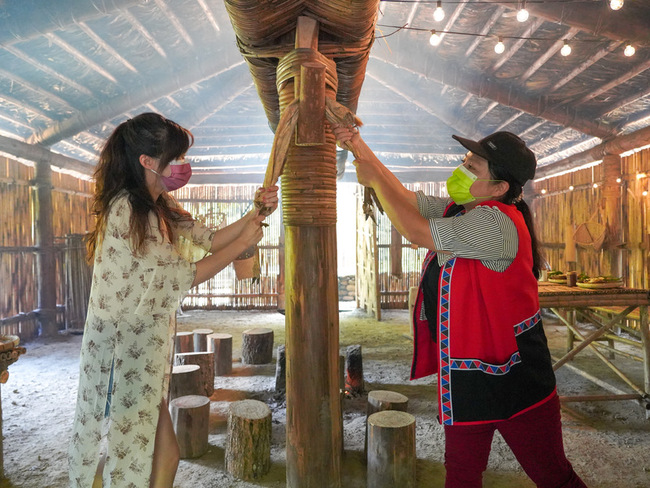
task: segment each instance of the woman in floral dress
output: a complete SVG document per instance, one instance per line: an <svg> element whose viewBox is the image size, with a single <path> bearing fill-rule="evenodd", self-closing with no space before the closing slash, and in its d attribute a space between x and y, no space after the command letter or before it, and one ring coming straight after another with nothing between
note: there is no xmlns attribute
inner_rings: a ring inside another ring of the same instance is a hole
<svg viewBox="0 0 650 488"><path fill-rule="evenodd" d="M261 224L264 217L255 209L238 221L218 231L212 231L194 219L167 193L187 181L189 174L177 171L194 139L190 132L159 114L144 113L119 125L108 139L102 151L95 173L96 185L93 207L98 222L88 241L89 256L94 260L93 279L81 352L78 397L72 437L69 450L70 486L84 488L99 486L118 488L172 487L179 459L179 451L165 399L169 380L174 315L184 294L192 287L212 277L263 236ZM181 238L206 251L207 256L191 263L179 253ZM277 187L258 190L256 200L273 211L277 206ZM100 463L100 444L103 429L106 434L105 458Z"/></svg>

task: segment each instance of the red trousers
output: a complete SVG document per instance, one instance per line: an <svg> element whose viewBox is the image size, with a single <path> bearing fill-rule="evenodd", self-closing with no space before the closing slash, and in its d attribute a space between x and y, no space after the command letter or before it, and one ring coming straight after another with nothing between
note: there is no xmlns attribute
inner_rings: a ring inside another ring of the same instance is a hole
<svg viewBox="0 0 650 488"><path fill-rule="evenodd" d="M480 488L482 484L482 473L486 470L494 431L498 430L512 451L525 472L539 488L586 488L585 484L577 475L565 455L562 438L559 399L556 394L551 399L536 407L509 420L472 425L457 425L445 426L445 457L446 477L445 488Z"/></svg>

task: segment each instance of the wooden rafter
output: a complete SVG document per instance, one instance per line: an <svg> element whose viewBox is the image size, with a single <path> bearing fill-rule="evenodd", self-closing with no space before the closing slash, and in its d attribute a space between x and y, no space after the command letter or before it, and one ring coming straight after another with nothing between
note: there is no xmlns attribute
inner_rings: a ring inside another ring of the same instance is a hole
<svg viewBox="0 0 650 488"><path fill-rule="evenodd" d="M527 80L563 47L564 41L572 39L579 31L577 28L571 28L563 35L563 39L555 42L547 51L537 58L526 71L519 78L520 83L523 83Z"/></svg>
<svg viewBox="0 0 650 488"><path fill-rule="evenodd" d="M144 87L116 97L112 103L102 104L85 112L79 113L72 117L36 133L30 137L29 142L34 144L51 145L96 124L109 120L137 107L166 96L176 91L194 83L231 72L237 77L238 81L230 86L248 85L250 81L249 75L242 60L238 60L225 70L219 70L224 59L208 59L211 64L196 65L182 71L175 76L164 77L157 85Z"/></svg>
<svg viewBox="0 0 650 488"><path fill-rule="evenodd" d="M558 2L544 3L529 2L526 7L532 16L539 17L556 23L578 28L583 31L615 40L625 39L647 43L648 39L648 27L650 19L640 17L630 10L626 9L613 13L605 1L588 3L572 2L565 2L558 6ZM499 0L485 0L486 2L500 4L509 9L518 9L518 3Z"/></svg>

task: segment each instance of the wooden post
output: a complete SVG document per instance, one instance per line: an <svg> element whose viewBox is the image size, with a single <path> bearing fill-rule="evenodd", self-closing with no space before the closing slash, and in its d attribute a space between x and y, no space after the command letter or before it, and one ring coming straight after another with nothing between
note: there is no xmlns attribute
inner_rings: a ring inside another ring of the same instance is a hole
<svg viewBox="0 0 650 488"><path fill-rule="evenodd" d="M390 257L391 275L397 278L402 278L402 236L393 225L391 227Z"/></svg>
<svg viewBox="0 0 650 488"><path fill-rule="evenodd" d="M169 396L170 400L179 397L189 395L197 395L205 390L201 381L200 370L200 366L194 364L192 365L177 365L173 366L170 381L170 387Z"/></svg>
<svg viewBox="0 0 650 488"><path fill-rule="evenodd" d="M232 403L229 412L225 456L225 463L227 471L238 478L245 480L252 480L260 478L270 470L271 411L267 405L257 400L243 400Z"/></svg>
<svg viewBox="0 0 650 488"><path fill-rule="evenodd" d="M214 354L214 372L215 376L222 376L230 374L232 371L232 335L224 333L214 333L209 336L208 350Z"/></svg>
<svg viewBox="0 0 650 488"><path fill-rule="evenodd" d="M193 352L189 353L180 353L175 355L175 365L197 365L200 367L199 376L200 376L201 394L210 397L214 392L214 354L211 352Z"/></svg>
<svg viewBox="0 0 650 488"><path fill-rule="evenodd" d="M336 159L335 141L331 133L326 133L327 144L319 146L302 146L290 145L281 181L285 237L285 266L287 429L287 488L319 487L340 488L342 442L341 407L338 372L339 348L338 287L336 249ZM328 79L332 79L336 69L335 64L317 52L318 26L313 19L299 17L296 32L296 47L305 58L316 59L327 67ZM299 73L292 71L281 89L280 100L281 110L292 102ZM320 87L300 87L299 93L309 96L321 96ZM279 61L278 72L292 62L292 52ZM335 88L328 84L328 96L336 97Z"/></svg>
<svg viewBox="0 0 650 488"><path fill-rule="evenodd" d="M242 334L242 363L247 364L266 364L272 362L273 340L273 330L266 328L255 328L246 330Z"/></svg>
<svg viewBox="0 0 650 488"><path fill-rule="evenodd" d="M199 457L207 451L208 447L209 422L210 402L208 397L196 395L184 396L176 398L170 402L170 413L174 430L180 450L180 458L182 459Z"/></svg>
<svg viewBox="0 0 650 488"><path fill-rule="evenodd" d="M193 352L193 332L184 331L186 332L181 331L176 333L175 338L175 354L182 353Z"/></svg>
<svg viewBox="0 0 650 488"><path fill-rule="evenodd" d="M301 84L296 89L300 91L299 96L299 110L298 121L296 129L296 145L325 144L325 117L322 116L325 112L325 74L326 66L319 63L306 63L301 66Z"/></svg>
<svg viewBox="0 0 650 488"><path fill-rule="evenodd" d="M35 247L37 248L36 261L38 305L37 317L42 335L48 337L56 336L58 332L56 321L56 277L55 270L56 262L54 254L52 188L50 157L35 161L35 176L34 180L35 190L34 196L35 224Z"/></svg>
<svg viewBox="0 0 650 488"><path fill-rule="evenodd" d="M616 276L621 276L623 265L623 250L613 245L623 242L620 219L621 215L621 185L615 180L621 177L621 157L617 154L606 154L603 158L602 166L603 168L603 181L602 196L604 200L604 208L605 218L608 228L608 234L609 246L607 246L608 251L606 255L609 259L609 263L608 270L603 272Z"/></svg>
<svg viewBox="0 0 650 488"><path fill-rule="evenodd" d="M413 416L405 412L390 410L386 410L372 414L368 419L367 486L375 488L415 488L416 484L415 420Z"/></svg>
<svg viewBox="0 0 650 488"><path fill-rule="evenodd" d="M280 345L277 349L276 369L275 376L275 389L276 393L284 395L286 392L286 364L285 345Z"/></svg>
<svg viewBox="0 0 650 488"><path fill-rule="evenodd" d="M209 329L196 329L192 331L193 337L193 342L194 352L208 352L208 341L207 337L213 333L213 329Z"/></svg>

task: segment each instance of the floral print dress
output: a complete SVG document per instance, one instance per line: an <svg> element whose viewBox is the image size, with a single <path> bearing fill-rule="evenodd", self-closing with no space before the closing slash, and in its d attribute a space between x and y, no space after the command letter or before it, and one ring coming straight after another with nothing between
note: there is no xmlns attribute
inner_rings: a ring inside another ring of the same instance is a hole
<svg viewBox="0 0 650 488"><path fill-rule="evenodd" d="M96 252L88 311L81 351L79 388L73 432L69 450L70 487L90 488L98 465L100 444L104 422L110 374L113 370L112 396L108 413L107 456L103 474L103 487L148 488L151 472L155 437L161 401L166 395L169 379L174 317L180 301L193 282L196 268L177 251L179 247L163 237L154 214L150 215L151 233L147 239L145 252L135 256L131 246L129 231L131 208L127 195L123 193L116 197L109 212L103 242ZM194 220L178 226L175 233L207 251L210 247L214 232Z"/></svg>

